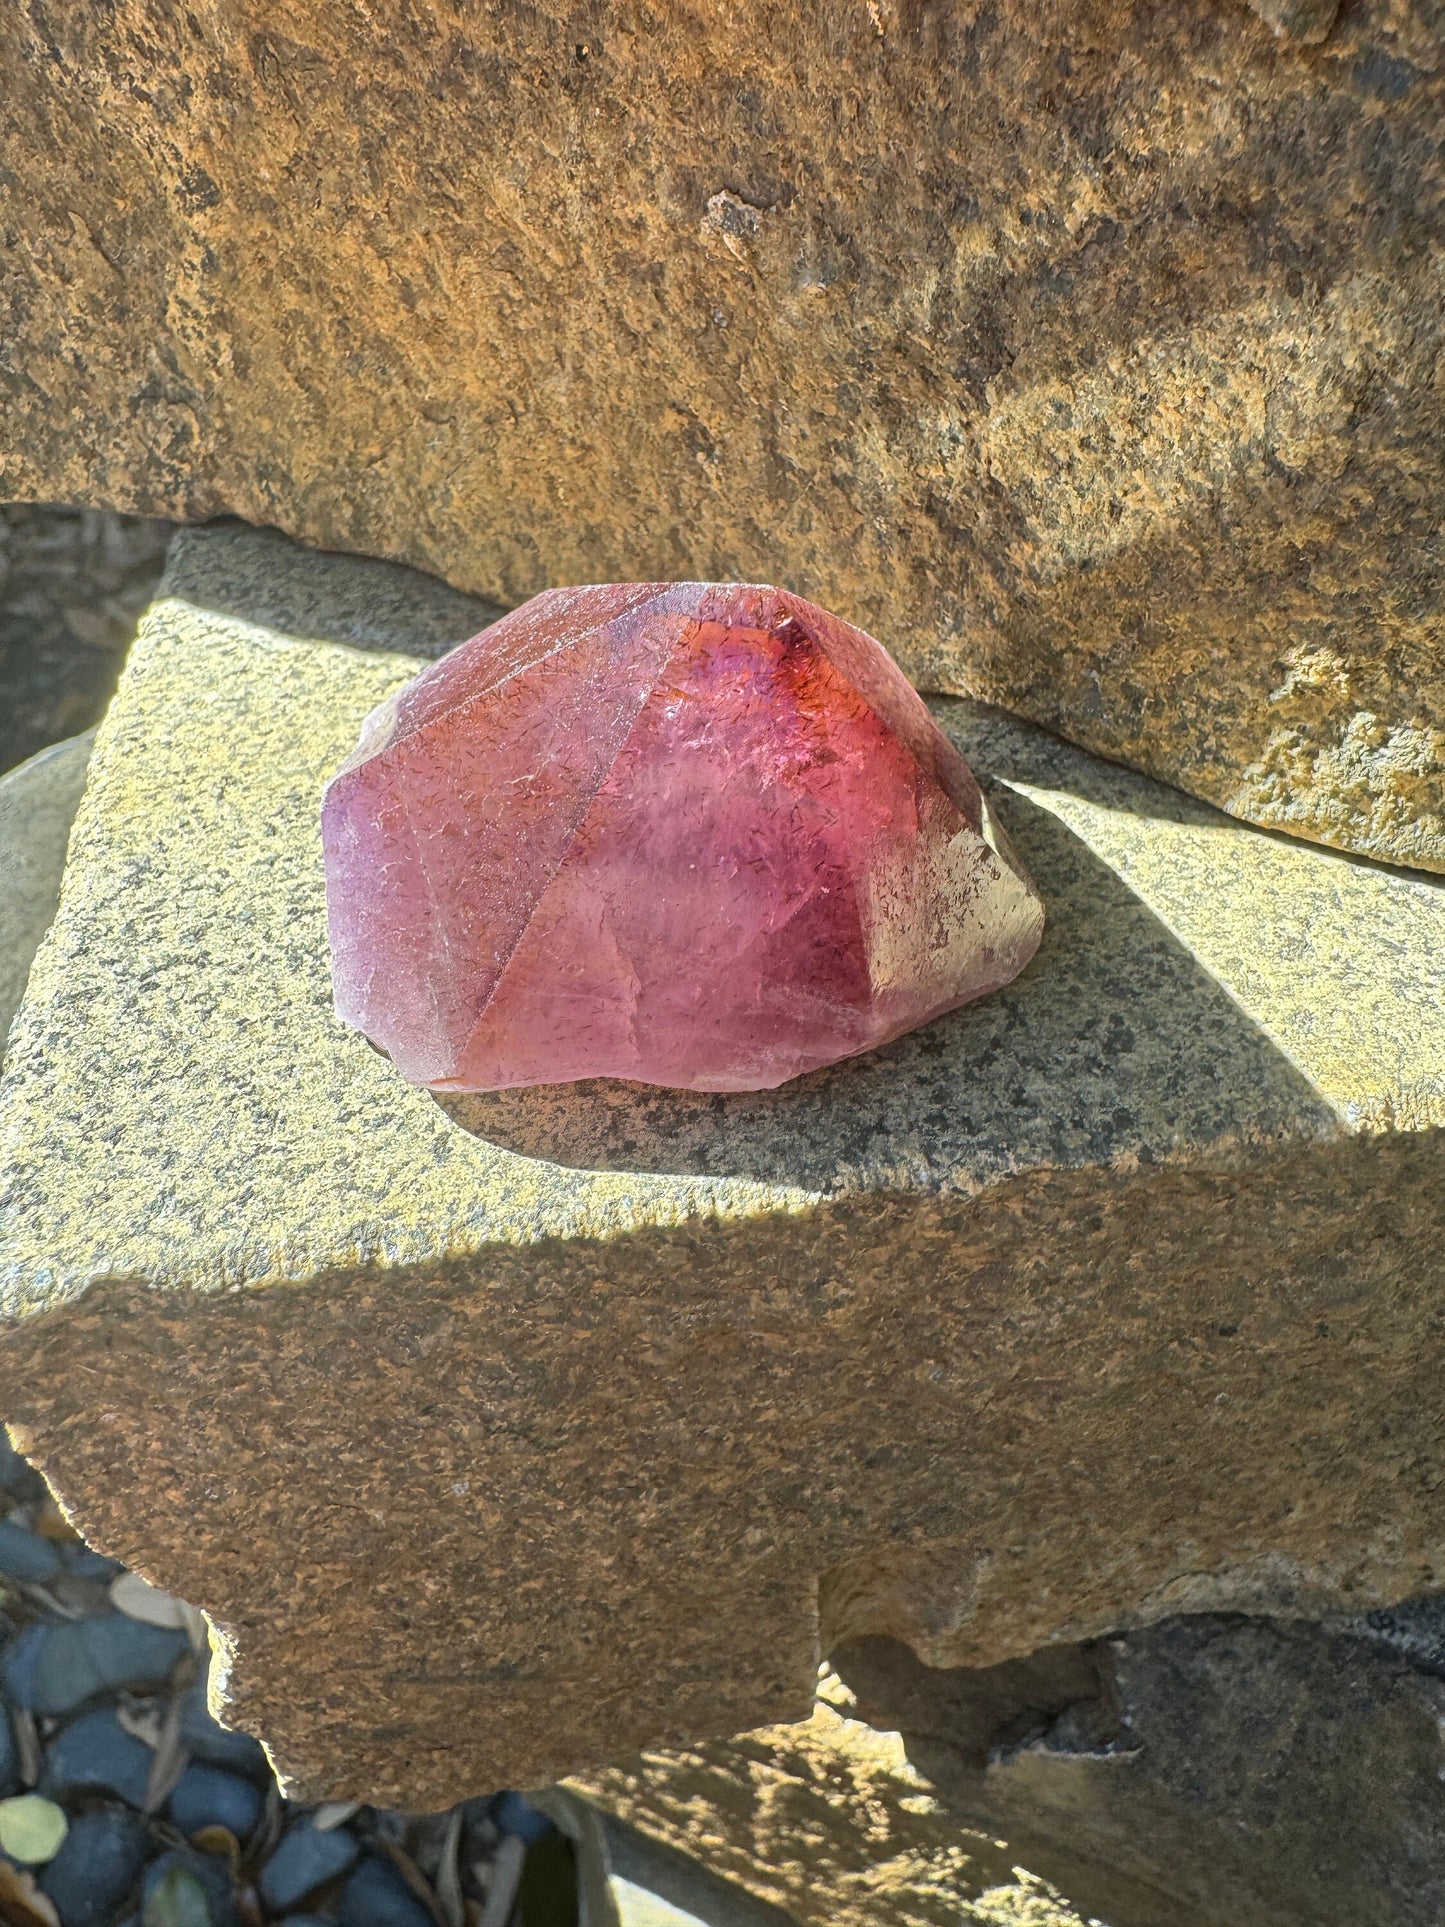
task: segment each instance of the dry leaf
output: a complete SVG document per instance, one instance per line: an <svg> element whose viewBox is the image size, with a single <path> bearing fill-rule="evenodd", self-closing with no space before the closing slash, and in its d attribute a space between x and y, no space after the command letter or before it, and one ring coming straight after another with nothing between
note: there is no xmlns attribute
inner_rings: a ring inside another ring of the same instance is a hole
<svg viewBox="0 0 1445 1927"><path fill-rule="evenodd" d="M11 1715L12 1725L16 1745L18 1774L24 1786L33 1787L39 1780L43 1766L43 1753L34 1715L28 1708L14 1708Z"/></svg>
<svg viewBox="0 0 1445 1927"><path fill-rule="evenodd" d="M245 1847L244 1856L247 1865L254 1867L264 1864L280 1839L283 1828L283 1801L274 1779L267 1788L266 1803L262 1816Z"/></svg>
<svg viewBox="0 0 1445 1927"><path fill-rule="evenodd" d="M223 1826L215 1825L201 1829L191 1836L191 1844L201 1853L227 1858L233 1878L239 1873L242 1855L241 1843L231 1831Z"/></svg>
<svg viewBox="0 0 1445 1927"><path fill-rule="evenodd" d="M373 1849L385 1855L392 1863L410 1890L430 1911L441 1927L446 1925L434 1888L404 1849L383 1835L378 1835L372 1843Z"/></svg>
<svg viewBox="0 0 1445 1927"><path fill-rule="evenodd" d="M184 1602L152 1586L137 1574L126 1572L118 1575L111 1583L109 1593L111 1601L118 1611L135 1620L170 1630L180 1630L186 1627L189 1609Z"/></svg>
<svg viewBox="0 0 1445 1927"><path fill-rule="evenodd" d="M60 1916L49 1899L40 1892L30 1874L0 1862L0 1917L11 1927L61 1927Z"/></svg>
<svg viewBox="0 0 1445 1927"><path fill-rule="evenodd" d="M517 1836L509 1835L502 1840L494 1860L492 1882L478 1927L508 1927L520 1883L526 1855L525 1843Z"/></svg>
<svg viewBox="0 0 1445 1927"><path fill-rule="evenodd" d="M209 1656L210 1648L210 1638L209 1627L202 1611L185 1601L179 1601L184 1618L184 1625L193 1654L198 1657Z"/></svg>
<svg viewBox="0 0 1445 1927"><path fill-rule="evenodd" d="M461 1885L460 1851L464 1817L462 1807L455 1807L449 1817L435 1882L436 1894L447 1927L466 1927L464 1898Z"/></svg>
<svg viewBox="0 0 1445 1927"><path fill-rule="evenodd" d="M311 1825L315 1832L329 1832L348 1822L359 1810L359 1803L354 1801L337 1801L321 1804L313 1815Z"/></svg>
<svg viewBox="0 0 1445 1927"><path fill-rule="evenodd" d="M63 1810L53 1801L37 1794L27 1793L0 1801L0 1847L11 1859L24 1865L42 1865L54 1858L67 1835L69 1823Z"/></svg>
<svg viewBox="0 0 1445 1927"><path fill-rule="evenodd" d="M121 1728L154 1750L159 1746L164 1722L163 1710L155 1701L128 1703L123 1699L115 1708L115 1716Z"/></svg>
<svg viewBox="0 0 1445 1927"><path fill-rule="evenodd" d="M153 1814L162 1806L181 1777L190 1761L189 1750L181 1736L181 1724L184 1702L179 1693L169 1704L158 1738L145 1792L144 1809L147 1814Z"/></svg>

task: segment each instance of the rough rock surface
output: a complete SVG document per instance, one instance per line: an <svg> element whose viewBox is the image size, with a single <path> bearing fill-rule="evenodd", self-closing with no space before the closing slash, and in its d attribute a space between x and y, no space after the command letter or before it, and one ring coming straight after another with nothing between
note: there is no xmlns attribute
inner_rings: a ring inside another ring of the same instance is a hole
<svg viewBox="0 0 1445 1927"><path fill-rule="evenodd" d="M693 1856L813 1927L942 1927L942 1923L1002 1920L1007 1870L1033 1891L1038 1923L1085 1918L1125 1927L1435 1927L1445 1913L1445 1835L1440 1828L1445 1615L1439 1595L1398 1611L1324 1625L1208 1615L1180 1618L1088 1647L1060 1646L987 1670L931 1671L896 1641L865 1640L843 1648L811 1721L677 1752L656 1752L585 1777L583 1791L650 1837Z"/></svg>
<svg viewBox="0 0 1445 1927"><path fill-rule="evenodd" d="M0 507L0 771L24 761L51 744L83 732L99 718L111 693L140 615L155 595L170 534L169 523L87 510L8 503Z"/></svg>
<svg viewBox="0 0 1445 1927"><path fill-rule="evenodd" d="M83 789L93 732L89 732L44 750L0 779L0 1061L4 1055L6 1032L23 995L31 961L54 916L70 826Z"/></svg>
<svg viewBox="0 0 1445 1927"><path fill-rule="evenodd" d="M280 538L221 529L183 534L96 743L56 922L37 957L0 1088L0 1197L9 1416L92 1540L213 1613L231 1649L235 1715L264 1732L293 1788L439 1805L479 1786L529 1784L631 1750L807 1713L818 1651L863 1634L906 1638L931 1666L977 1665L1188 1610L1359 1611L1431 1587L1442 1564L1436 1282L1445 1253L1445 887L1254 830L988 710L936 704L1046 899L1050 922L1037 958L1007 989L879 1052L770 1093L692 1098L613 1085L437 1104L336 1021L328 986L317 799L369 709L415 670L415 656L476 630L476 605L403 570L299 552Z"/></svg>
<svg viewBox="0 0 1445 1927"><path fill-rule="evenodd" d="M852 1714L851 1695L831 1676L807 1720L679 1750L659 1750L571 1782L584 1797L650 1839L743 1888L797 1927L1094 1927L1055 1881L1045 1880L1001 1832L969 1823L912 1763L899 1734L870 1727Z"/></svg>
<svg viewBox="0 0 1445 1927"><path fill-rule="evenodd" d="M406 558L510 603L553 583L681 577L777 580L877 634L924 686L990 699L1254 820L1402 863L1444 869L1441 475L1445 436L1445 29L1439 0L1257 0L1257 14L1234 0L850 0L822 9L680 0L454 4L121 0L107 8L11 6L0 21L5 124L0 140L0 488L16 497L97 501L195 519L225 508L330 545Z"/></svg>

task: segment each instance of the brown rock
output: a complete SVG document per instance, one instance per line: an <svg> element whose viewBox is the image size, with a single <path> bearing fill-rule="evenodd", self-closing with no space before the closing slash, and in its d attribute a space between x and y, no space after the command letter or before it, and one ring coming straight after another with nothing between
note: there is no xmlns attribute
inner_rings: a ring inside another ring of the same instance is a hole
<svg viewBox="0 0 1445 1927"><path fill-rule="evenodd" d="M866 1641L837 1656L860 1717L902 1730L906 1755L956 1822L1005 1835L1030 1868L1061 1886L1082 1912L1120 1927L1433 1927L1445 1916L1445 1844L1439 1823L1445 1686L1441 1679L1445 1597L1438 1593L1408 1609L1320 1625L1207 1614L1173 1620L1074 1652L1075 1677L1069 1678L1057 1649L984 1673L933 1671L892 1641Z"/></svg>
<svg viewBox="0 0 1445 1927"><path fill-rule="evenodd" d="M981 695L1254 820L1400 863L1444 869L1441 495L1445 480L1442 16L1438 0L1363 0L1338 19L1318 0L1181 0L1167 6L1122 0L855 0L823 10L662 0L460 9L448 4L123 0L105 8L8 8L0 24L5 272L0 291L4 490L196 517L224 508L331 545L408 558L509 602L557 581L690 576L780 580L880 634L925 688Z"/></svg>
<svg viewBox="0 0 1445 1927"><path fill-rule="evenodd" d="M1249 0L1249 4L1258 15L1283 41L1316 44L1326 39L1334 25L1339 9L1339 0Z"/></svg>
<svg viewBox="0 0 1445 1927"><path fill-rule="evenodd" d="M1445 1262L1445 893L1433 882L1262 833L976 704L936 703L1047 901L1049 922L1037 959L1006 989L886 1048L775 1091L724 1097L588 1084L442 1109L335 1019L327 969L318 798L368 712L435 646L477 625L468 599L391 565L304 554L274 534L185 532L96 741L55 924L36 957L0 1084L0 1289L6 1413L90 1540L211 1613L231 1654L230 1705L268 1740L294 1789L421 1806L808 1712L819 1651L864 1634L906 1639L930 1666L980 1665L1189 1610L1359 1611L1430 1587L1445 1568L1437 1279Z"/></svg>
<svg viewBox="0 0 1445 1927"><path fill-rule="evenodd" d="M837 1678L826 1676L810 1719L680 1750L651 1752L574 1783L589 1802L624 1822L630 1836L671 1851L750 1896L767 1915L756 1927L1096 1927L1063 1883L1041 1877L1036 1861L996 1824L973 1826L912 1764L898 1733L875 1730L850 1714L850 1697ZM740 1909L735 1927L754 1927ZM1147 1927L1180 1927L1161 1918Z"/></svg>
<svg viewBox="0 0 1445 1927"><path fill-rule="evenodd" d="M682 1852L808 1927L943 1927L943 1923L1107 1923L1112 1927L1436 1927L1445 1914L1445 1843L1439 1826L1444 1596L1409 1609L1326 1625L1232 1616L1183 1617L1088 1646L1058 1646L986 1669L931 1670L893 1640L862 1640L838 1651L810 1721L677 1751L658 1750L586 1776L580 1790L662 1848Z"/></svg>

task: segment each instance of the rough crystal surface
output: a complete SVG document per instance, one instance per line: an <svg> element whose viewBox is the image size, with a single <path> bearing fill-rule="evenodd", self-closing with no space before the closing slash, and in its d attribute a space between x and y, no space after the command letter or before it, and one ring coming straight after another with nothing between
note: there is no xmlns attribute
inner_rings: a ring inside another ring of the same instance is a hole
<svg viewBox="0 0 1445 1927"><path fill-rule="evenodd" d="M675 582L549 590L463 644L366 719L359 748L327 786L322 817L337 1012L387 1052L408 1081L442 1090L479 1090L607 1076L701 1090L763 1089L881 1043L1010 981L1038 947L1043 909L966 766L880 643L802 599L770 587Z"/></svg>

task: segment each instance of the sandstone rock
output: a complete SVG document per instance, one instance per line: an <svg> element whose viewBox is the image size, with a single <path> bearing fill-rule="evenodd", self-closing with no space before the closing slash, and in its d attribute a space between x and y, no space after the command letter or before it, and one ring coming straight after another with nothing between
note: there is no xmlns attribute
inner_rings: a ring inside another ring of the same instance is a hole
<svg viewBox="0 0 1445 1927"><path fill-rule="evenodd" d="M182 535L96 744L57 919L36 960L0 1091L0 1170L8 1414L90 1539L211 1613L229 1653L233 1714L265 1734L293 1788L438 1807L481 1786L533 1784L628 1751L806 1714L819 1651L864 1634L903 1638L933 1667L985 1664L1189 1610L1358 1611L1429 1588L1441 1562L1435 1281L1445 1252L1445 895L1439 885L1256 831L988 710L944 701L934 711L981 778L1050 912L1039 956L1008 989L871 1055L770 1093L694 1096L604 1085L436 1103L337 1022L330 1002L317 812L321 788L370 710L431 650L478 627L477 606L404 570L299 552L279 537L221 529Z"/></svg>
<svg viewBox="0 0 1445 1927"><path fill-rule="evenodd" d="M585 1795L642 1832L817 1927L931 1927L940 1920L1097 1919L1119 1927L1434 1927L1445 1911L1445 1841L1439 1825L1445 1619L1438 1596L1402 1613L1324 1625L1214 1616L1175 1619L1089 1648L1057 1647L989 1670L932 1671L896 1642L872 1640L844 1648L811 1721L673 1753L659 1751L585 1777Z"/></svg>
<svg viewBox="0 0 1445 1927"><path fill-rule="evenodd" d="M1440 0L1361 0L1335 21L1326 0L1188 0L1157 7L1126 0L856 0L822 11L667 0L453 10L441 0L244 8L126 0L107 8L9 9L0 28L6 273L0 297L0 483L13 496L101 501L196 519L224 508L329 545L406 558L511 603L551 583L683 577L777 580L879 635L923 686L990 699L1256 821L1400 863L1444 869L1441 495L1445 444L1445 234L1439 137L1445 106Z"/></svg>
<svg viewBox="0 0 1445 1927"><path fill-rule="evenodd" d="M1056 1884L1031 1870L1011 1840L968 1823L910 1761L903 1739L850 1716L847 1691L832 1677L808 1720L677 1751L656 1751L573 1782L576 1791L650 1845L735 1886L773 1914L776 1926L817 1927L1095 1927Z"/></svg>

